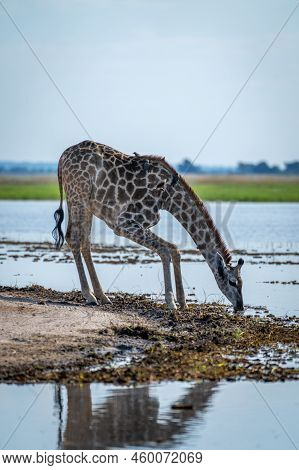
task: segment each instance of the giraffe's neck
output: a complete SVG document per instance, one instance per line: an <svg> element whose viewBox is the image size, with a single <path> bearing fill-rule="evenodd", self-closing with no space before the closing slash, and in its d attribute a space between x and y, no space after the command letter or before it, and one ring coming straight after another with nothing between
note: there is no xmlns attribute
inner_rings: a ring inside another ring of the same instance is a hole
<svg viewBox="0 0 299 470"><path fill-rule="evenodd" d="M231 257L230 253L213 222L206 208L203 203L193 192L184 181L180 178L178 182L171 188L166 199L164 208L176 218L187 231L206 260L213 272L216 268L216 258L217 252L222 255L226 264L230 263Z"/></svg>

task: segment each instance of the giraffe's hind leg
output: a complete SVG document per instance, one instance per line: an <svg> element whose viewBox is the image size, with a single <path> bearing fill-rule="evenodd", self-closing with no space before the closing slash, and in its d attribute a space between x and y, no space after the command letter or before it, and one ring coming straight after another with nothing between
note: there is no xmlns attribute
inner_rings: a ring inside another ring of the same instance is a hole
<svg viewBox="0 0 299 470"><path fill-rule="evenodd" d="M104 293L98 278L94 265L91 254L90 241L90 234L92 222L92 213L88 212L85 217L84 229L81 240L81 251L83 255L85 262L89 272L90 277L93 287L94 293L97 299L102 303L111 303L110 299Z"/></svg>
<svg viewBox="0 0 299 470"><path fill-rule="evenodd" d="M81 287L82 295L86 300L87 304L97 304L97 300L94 294L90 291L83 264L81 254L81 241L86 237L85 232L86 228L85 224L87 215L88 213L86 209L83 205L74 205L68 204L68 213L69 217L68 226L66 234L66 240L68 244L72 251L76 264L79 276Z"/></svg>

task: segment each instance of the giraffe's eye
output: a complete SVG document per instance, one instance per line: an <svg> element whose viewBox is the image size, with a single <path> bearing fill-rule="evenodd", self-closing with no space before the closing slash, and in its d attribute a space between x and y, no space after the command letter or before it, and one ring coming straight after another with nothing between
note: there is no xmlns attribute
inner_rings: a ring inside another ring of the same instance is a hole
<svg viewBox="0 0 299 470"><path fill-rule="evenodd" d="M234 287L237 287L237 283L234 281L229 280L229 284Z"/></svg>

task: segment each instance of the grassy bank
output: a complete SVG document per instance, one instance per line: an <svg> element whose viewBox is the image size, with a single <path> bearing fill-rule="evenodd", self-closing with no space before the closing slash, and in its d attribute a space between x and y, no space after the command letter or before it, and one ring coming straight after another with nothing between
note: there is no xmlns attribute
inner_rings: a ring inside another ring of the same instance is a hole
<svg viewBox="0 0 299 470"><path fill-rule="evenodd" d="M299 202L299 184L295 182L255 182L223 183L196 184L192 186L194 190L203 200L216 201L236 201L259 202Z"/></svg>
<svg viewBox="0 0 299 470"><path fill-rule="evenodd" d="M0 199L3 200L54 200L59 199L59 189L57 183L46 183L42 184L38 183L8 183L1 183L0 188Z"/></svg>
<svg viewBox="0 0 299 470"><path fill-rule="evenodd" d="M299 186L298 182L275 181L275 182L268 181L256 182L245 181L233 182L210 182L192 183L193 190L204 200L213 201L235 201L268 202L299 202ZM0 186L0 200L55 200L59 198L58 183L47 182L43 183L9 183L3 182Z"/></svg>

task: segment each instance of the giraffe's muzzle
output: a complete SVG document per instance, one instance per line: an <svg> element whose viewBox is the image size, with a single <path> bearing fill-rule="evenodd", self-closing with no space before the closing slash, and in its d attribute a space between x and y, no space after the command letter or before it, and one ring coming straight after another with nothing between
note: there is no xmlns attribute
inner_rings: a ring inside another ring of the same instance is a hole
<svg viewBox="0 0 299 470"><path fill-rule="evenodd" d="M235 307L234 305L234 312L243 311L244 309L243 301L238 301L236 305Z"/></svg>

